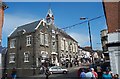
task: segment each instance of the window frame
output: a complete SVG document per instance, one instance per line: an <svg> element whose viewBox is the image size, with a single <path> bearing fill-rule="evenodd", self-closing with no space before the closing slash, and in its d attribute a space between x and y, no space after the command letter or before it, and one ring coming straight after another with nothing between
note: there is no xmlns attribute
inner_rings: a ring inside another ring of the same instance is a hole
<svg viewBox="0 0 120 79"><path fill-rule="evenodd" d="M45 34L44 38L45 36L45 42L44 42L46 46L49 46L49 35L47 34Z"/></svg>
<svg viewBox="0 0 120 79"><path fill-rule="evenodd" d="M10 48L15 48L16 39L14 38L15 39L10 39Z"/></svg>
<svg viewBox="0 0 120 79"><path fill-rule="evenodd" d="M9 53L9 63L15 63L15 53Z"/></svg>
<svg viewBox="0 0 120 79"><path fill-rule="evenodd" d="M45 42L44 39L45 41L44 34L43 32L40 32L40 45L44 45L45 43Z"/></svg>
<svg viewBox="0 0 120 79"><path fill-rule="evenodd" d="M24 62L26 63L30 62L29 59L29 53L30 55L29 51L25 52L24 53ZM27 56L26 57L26 55L27 55Z"/></svg>
<svg viewBox="0 0 120 79"><path fill-rule="evenodd" d="M32 35L27 35L26 38L26 46L31 46L31 39Z"/></svg>
<svg viewBox="0 0 120 79"><path fill-rule="evenodd" d="M64 41L61 37L61 50L64 50Z"/></svg>

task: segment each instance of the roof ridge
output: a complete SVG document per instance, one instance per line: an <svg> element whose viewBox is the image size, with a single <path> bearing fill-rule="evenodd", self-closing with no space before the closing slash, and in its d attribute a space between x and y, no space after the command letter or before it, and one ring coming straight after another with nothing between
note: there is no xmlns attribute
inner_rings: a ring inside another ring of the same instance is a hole
<svg viewBox="0 0 120 79"><path fill-rule="evenodd" d="M29 33L35 31L35 29L41 20L36 20L38 21L32 21L34 22L27 23L23 25L18 26L15 30L14 28L14 31L8 36L11 37L17 36L19 31L25 30L26 33Z"/></svg>
<svg viewBox="0 0 120 79"><path fill-rule="evenodd" d="M31 22L21 25L20 25L16 28L25 27L23 26L27 25L37 22L42 20L37 20L32 22Z"/></svg>

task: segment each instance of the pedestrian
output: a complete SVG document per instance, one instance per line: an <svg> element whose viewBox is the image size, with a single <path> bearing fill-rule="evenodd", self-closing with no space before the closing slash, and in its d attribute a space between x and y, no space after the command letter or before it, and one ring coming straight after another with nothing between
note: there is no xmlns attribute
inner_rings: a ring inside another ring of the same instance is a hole
<svg viewBox="0 0 120 79"><path fill-rule="evenodd" d="M14 67L12 70L11 77L12 75L12 79L16 79L16 75L17 77L16 73L16 69Z"/></svg>
<svg viewBox="0 0 120 79"><path fill-rule="evenodd" d="M72 62L70 62L70 67L72 67Z"/></svg>
<svg viewBox="0 0 120 79"><path fill-rule="evenodd" d="M86 74L84 69L82 69L82 72L80 74L80 79L86 79Z"/></svg>
<svg viewBox="0 0 120 79"><path fill-rule="evenodd" d="M45 76L46 74L46 79L49 79L50 73L48 67L46 69Z"/></svg>
<svg viewBox="0 0 120 79"><path fill-rule="evenodd" d="M94 70L94 68L91 68L91 70L93 74L95 77L95 79L99 78L98 77L97 71L96 73Z"/></svg>
<svg viewBox="0 0 120 79"><path fill-rule="evenodd" d="M45 71L44 66L41 66L40 69L40 74L44 74Z"/></svg>
<svg viewBox="0 0 120 79"><path fill-rule="evenodd" d="M109 69L105 69L107 70L103 73L102 78L103 79L112 79L112 77L110 73L109 74Z"/></svg>
<svg viewBox="0 0 120 79"><path fill-rule="evenodd" d="M115 74L113 78L114 79L119 79L119 75L117 74Z"/></svg>
<svg viewBox="0 0 120 79"><path fill-rule="evenodd" d="M113 79L114 79L114 75L113 72L109 72L112 78Z"/></svg>
<svg viewBox="0 0 120 79"><path fill-rule="evenodd" d="M68 62L66 62L66 68L68 68Z"/></svg>
<svg viewBox="0 0 120 79"><path fill-rule="evenodd" d="M6 72L1 79L7 79L8 75Z"/></svg>
<svg viewBox="0 0 120 79"><path fill-rule="evenodd" d="M98 65L97 68L98 79L102 79L102 69L100 65Z"/></svg>
<svg viewBox="0 0 120 79"><path fill-rule="evenodd" d="M95 77L91 70L92 69L88 69L86 74L86 78L84 79L95 79Z"/></svg>

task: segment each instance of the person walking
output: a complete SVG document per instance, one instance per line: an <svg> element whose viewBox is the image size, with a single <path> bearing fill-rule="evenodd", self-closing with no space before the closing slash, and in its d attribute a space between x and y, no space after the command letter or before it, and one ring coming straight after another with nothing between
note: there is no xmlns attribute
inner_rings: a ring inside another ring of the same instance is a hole
<svg viewBox="0 0 120 79"><path fill-rule="evenodd" d="M6 72L1 79L7 79L8 78L8 74Z"/></svg>
<svg viewBox="0 0 120 79"><path fill-rule="evenodd" d="M102 69L100 65L98 65L97 68L98 79L102 79L102 73L103 75L102 70Z"/></svg>
<svg viewBox="0 0 120 79"><path fill-rule="evenodd" d="M86 79L85 76L86 78L86 74L84 69L82 69L82 72L80 74L80 79Z"/></svg>
<svg viewBox="0 0 120 79"><path fill-rule="evenodd" d="M95 79L95 77L91 70L92 69L88 69L86 74L86 78L84 79Z"/></svg>
<svg viewBox="0 0 120 79"><path fill-rule="evenodd" d="M115 74L113 78L114 79L119 79L119 75L117 74Z"/></svg>
<svg viewBox="0 0 120 79"><path fill-rule="evenodd" d="M12 75L12 79L16 79L16 75L17 77L16 73L16 69L14 67L12 70L11 77Z"/></svg>
<svg viewBox="0 0 120 79"><path fill-rule="evenodd" d="M94 68L91 68L91 70L95 78L96 79L98 78L98 76L97 72L94 71Z"/></svg>
<svg viewBox="0 0 120 79"><path fill-rule="evenodd" d="M49 79L50 74L51 75L49 71L49 68L47 66L45 74L46 75L46 79Z"/></svg>
<svg viewBox="0 0 120 79"><path fill-rule="evenodd" d="M112 77L110 73L109 74L109 69L106 69L106 72L103 73L102 78L103 79L112 79Z"/></svg>

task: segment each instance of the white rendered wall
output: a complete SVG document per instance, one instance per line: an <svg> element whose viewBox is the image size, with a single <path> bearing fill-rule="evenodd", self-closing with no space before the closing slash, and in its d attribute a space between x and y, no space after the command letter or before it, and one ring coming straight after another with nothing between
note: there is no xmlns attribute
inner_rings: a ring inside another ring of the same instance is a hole
<svg viewBox="0 0 120 79"><path fill-rule="evenodd" d="M114 33L109 33L108 36L108 43L119 42L120 42L120 33L116 32Z"/></svg>
<svg viewBox="0 0 120 79"><path fill-rule="evenodd" d="M119 74L120 76L120 46L110 46L112 47L108 47L108 49L110 60L111 69L114 74ZM120 42L120 33L116 32L114 33L109 33L108 36L108 43L115 43Z"/></svg>
<svg viewBox="0 0 120 79"><path fill-rule="evenodd" d="M109 50L110 62L111 69L114 74L118 74L119 73L120 75L119 71L120 72L119 68L120 69L120 68L119 65L120 67L119 63L120 65L120 59L119 61L120 57L120 51L115 50L111 51L110 50L115 48L113 47L109 47L108 50Z"/></svg>

